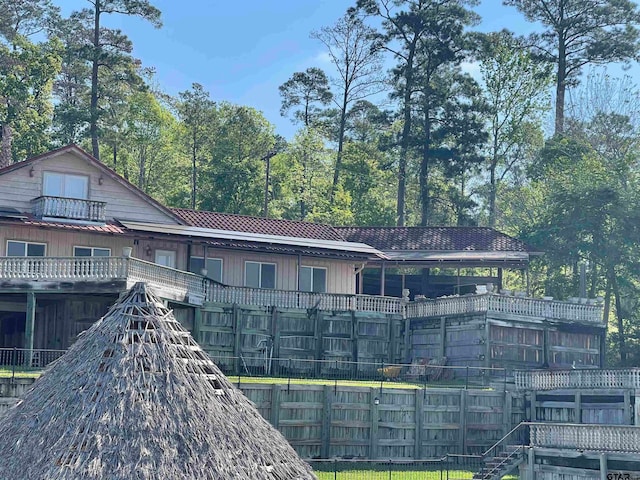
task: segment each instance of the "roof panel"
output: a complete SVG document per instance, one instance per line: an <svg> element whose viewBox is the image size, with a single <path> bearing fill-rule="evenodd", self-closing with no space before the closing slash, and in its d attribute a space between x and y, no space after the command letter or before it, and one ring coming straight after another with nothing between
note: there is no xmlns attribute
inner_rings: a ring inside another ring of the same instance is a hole
<svg viewBox="0 0 640 480"><path fill-rule="evenodd" d="M371 255L373 257L386 258L383 253L370 246L363 243L331 240L326 240L263 234L237 231L224 230L182 225L171 225L136 222L121 220L120 223L127 229L131 230L212 239L221 239L268 244L273 244L351 252Z"/></svg>

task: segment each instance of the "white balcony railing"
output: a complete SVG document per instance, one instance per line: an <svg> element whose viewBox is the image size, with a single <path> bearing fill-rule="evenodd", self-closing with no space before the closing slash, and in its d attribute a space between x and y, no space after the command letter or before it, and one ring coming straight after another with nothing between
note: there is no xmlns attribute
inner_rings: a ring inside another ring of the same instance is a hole
<svg viewBox="0 0 640 480"><path fill-rule="evenodd" d="M514 371L515 387L520 390L544 390L565 389L584 389L619 388L640 389L640 368L633 368L629 369L586 369L566 370Z"/></svg>
<svg viewBox="0 0 640 480"><path fill-rule="evenodd" d="M105 221L105 209L106 203L97 201L69 198L46 196L42 196L36 198L31 201L34 216L38 218L57 218L103 222Z"/></svg>
<svg viewBox="0 0 640 480"><path fill-rule="evenodd" d="M540 447L586 451L601 451L635 453L640 453L640 426L606 425L586 424L530 423L530 445L536 447Z"/></svg>
<svg viewBox="0 0 640 480"><path fill-rule="evenodd" d="M399 298L380 296L319 293L251 288L220 285L198 275L158 265L134 258L104 257L0 257L0 280L55 281L101 281L113 279L125 280L129 287L138 281L144 281L174 299L185 299L192 303L207 301L222 303L309 309L314 308L332 311L366 311L402 315L408 318L418 318L469 313L499 312L527 317L539 317L602 324L602 306L489 294L448 297L418 302L407 302Z"/></svg>
<svg viewBox="0 0 640 480"><path fill-rule="evenodd" d="M522 316L562 320L570 320L582 322L599 324L603 323L602 314L602 306L553 300L549 300L493 294L446 297L435 299L428 299L421 302L415 302L407 305L407 317L414 318L481 312L510 314Z"/></svg>

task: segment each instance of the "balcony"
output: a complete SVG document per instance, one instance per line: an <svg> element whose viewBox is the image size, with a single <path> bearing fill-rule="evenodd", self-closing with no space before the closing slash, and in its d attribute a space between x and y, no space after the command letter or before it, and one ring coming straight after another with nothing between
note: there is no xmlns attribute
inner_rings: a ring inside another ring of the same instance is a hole
<svg viewBox="0 0 640 480"><path fill-rule="evenodd" d="M114 257L74 257L66 258L44 257L0 257L0 289L24 288L24 283L32 283L31 288L42 287L44 283L79 282L107 282L120 281L123 286L129 287L140 281L146 282L163 297L195 304L207 302L335 311L365 311L401 315L406 318L420 318L483 312L508 314L536 318L548 318L563 321L575 321L602 326L602 306L492 294L486 294L439 298L420 302L409 302L400 298L370 295L334 294L224 286L210 281L202 276L166 267L134 258Z"/></svg>
<svg viewBox="0 0 640 480"><path fill-rule="evenodd" d="M32 212L34 216L41 219L46 218L66 219L86 221L105 222L105 210L106 202L93 201L89 200L47 196L41 196L32 200Z"/></svg>

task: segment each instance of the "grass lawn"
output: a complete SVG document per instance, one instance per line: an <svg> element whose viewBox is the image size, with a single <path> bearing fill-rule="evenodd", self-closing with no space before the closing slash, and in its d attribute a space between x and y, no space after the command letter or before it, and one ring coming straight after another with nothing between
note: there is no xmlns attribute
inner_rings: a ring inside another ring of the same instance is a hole
<svg viewBox="0 0 640 480"><path fill-rule="evenodd" d="M470 480L473 476L473 472L469 471L453 470L449 470L448 475L446 470L442 470L422 465L422 466L413 467L410 465L393 465L391 470L383 464L379 464L368 469L363 469L361 465L346 466L342 465L334 474L331 464L321 466L312 464L315 472L319 480L428 480Z"/></svg>
<svg viewBox="0 0 640 480"><path fill-rule="evenodd" d="M11 368L0 367L0 378L5 377L10 377L14 376L17 378L36 378L41 375L42 371L38 370L26 370L16 369L14 374Z"/></svg>

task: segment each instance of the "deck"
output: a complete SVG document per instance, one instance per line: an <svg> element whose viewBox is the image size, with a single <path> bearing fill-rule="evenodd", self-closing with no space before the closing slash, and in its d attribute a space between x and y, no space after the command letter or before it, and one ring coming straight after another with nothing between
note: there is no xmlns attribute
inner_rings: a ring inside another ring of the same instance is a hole
<svg viewBox="0 0 640 480"><path fill-rule="evenodd" d="M405 318L423 318L481 312L496 314L505 314L540 319L579 322L603 327L602 306L592 302L584 303L529 298L490 293L448 297L412 302L398 298L372 295L316 293L293 291L262 289L221 285L199 275L162 266L136 258L118 257L0 257L0 291L43 291L55 289L72 289L75 284L109 284L115 289L129 288L137 282L147 282L163 298L195 305L202 305L206 302L334 311L362 311L401 315Z"/></svg>

